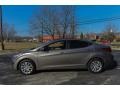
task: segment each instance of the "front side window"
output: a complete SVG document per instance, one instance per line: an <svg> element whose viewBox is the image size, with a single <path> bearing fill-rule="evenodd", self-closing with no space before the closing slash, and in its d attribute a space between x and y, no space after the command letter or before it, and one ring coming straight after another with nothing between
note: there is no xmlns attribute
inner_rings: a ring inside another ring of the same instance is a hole
<svg viewBox="0 0 120 90"><path fill-rule="evenodd" d="M66 44L65 41L57 41L57 42L50 44L47 46L46 47L49 51L56 50L62 50L66 48Z"/></svg>

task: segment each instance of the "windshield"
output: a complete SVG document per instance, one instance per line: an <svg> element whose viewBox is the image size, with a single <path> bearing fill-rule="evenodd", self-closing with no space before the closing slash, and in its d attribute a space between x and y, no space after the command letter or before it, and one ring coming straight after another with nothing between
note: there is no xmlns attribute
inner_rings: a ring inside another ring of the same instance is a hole
<svg viewBox="0 0 120 90"><path fill-rule="evenodd" d="M34 47L33 47L28 50L32 50L42 46L46 44L47 43L40 43L38 44Z"/></svg>
<svg viewBox="0 0 120 90"><path fill-rule="evenodd" d="M31 48L29 48L29 50L33 50L43 46L53 42L56 40L52 40L50 41L41 43L41 42L36 45L35 47Z"/></svg>

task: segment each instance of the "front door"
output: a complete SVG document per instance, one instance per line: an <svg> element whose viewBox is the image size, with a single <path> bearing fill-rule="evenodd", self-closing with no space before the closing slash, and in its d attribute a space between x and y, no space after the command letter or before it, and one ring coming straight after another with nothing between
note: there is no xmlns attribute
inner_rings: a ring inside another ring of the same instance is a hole
<svg viewBox="0 0 120 90"><path fill-rule="evenodd" d="M66 62L66 61L68 57L65 56L67 55L63 53L66 51L66 40L60 40L62 41L57 41L48 45L47 44L44 48L44 51L40 51L38 54L38 56L39 68L44 68L42 69L46 68L50 68L48 69L53 68L58 68L63 66L67 63L69 62Z"/></svg>

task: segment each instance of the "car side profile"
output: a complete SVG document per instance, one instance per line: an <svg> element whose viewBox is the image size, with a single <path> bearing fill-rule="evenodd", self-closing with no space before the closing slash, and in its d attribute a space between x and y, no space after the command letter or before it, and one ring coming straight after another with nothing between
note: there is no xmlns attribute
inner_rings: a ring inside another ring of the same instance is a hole
<svg viewBox="0 0 120 90"><path fill-rule="evenodd" d="M111 48L108 46L100 44L93 43L92 41L80 40L69 40L65 39L63 40L56 40L41 44L41 45L31 50L30 50L23 52L20 53L13 56L12 60L14 65L14 69L18 70L23 74L28 75L33 73L37 70L43 70L60 69L80 69L84 68L93 73L99 73L106 69L111 63L113 59L113 57L111 53Z"/></svg>

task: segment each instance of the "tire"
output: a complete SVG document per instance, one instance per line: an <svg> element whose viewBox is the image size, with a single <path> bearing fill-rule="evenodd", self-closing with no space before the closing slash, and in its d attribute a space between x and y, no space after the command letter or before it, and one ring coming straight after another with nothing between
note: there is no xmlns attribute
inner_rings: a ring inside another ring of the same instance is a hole
<svg viewBox="0 0 120 90"><path fill-rule="evenodd" d="M19 63L18 68L21 73L25 75L30 75L34 73L35 71L35 66L34 62L28 59L24 59L26 60L23 60Z"/></svg>
<svg viewBox="0 0 120 90"><path fill-rule="evenodd" d="M104 63L102 59L98 58L94 58L89 61L87 66L88 70L89 71L93 73L100 73L104 71Z"/></svg>

